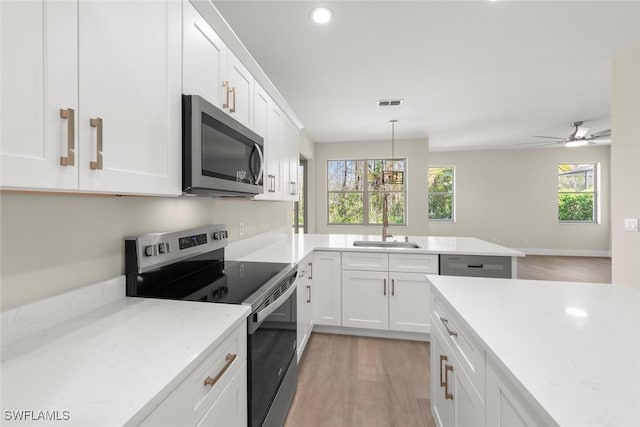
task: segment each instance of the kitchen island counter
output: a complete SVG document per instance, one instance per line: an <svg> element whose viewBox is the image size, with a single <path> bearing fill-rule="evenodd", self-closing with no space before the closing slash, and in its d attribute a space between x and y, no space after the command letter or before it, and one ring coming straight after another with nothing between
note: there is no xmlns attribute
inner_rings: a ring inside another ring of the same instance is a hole
<svg viewBox="0 0 640 427"><path fill-rule="evenodd" d="M429 275L433 296L443 301L461 320L465 328L486 352L487 364L493 364L539 414L545 425L574 426L640 426L640 336L637 329L640 324L640 293L637 289L605 284L453 277Z"/></svg>

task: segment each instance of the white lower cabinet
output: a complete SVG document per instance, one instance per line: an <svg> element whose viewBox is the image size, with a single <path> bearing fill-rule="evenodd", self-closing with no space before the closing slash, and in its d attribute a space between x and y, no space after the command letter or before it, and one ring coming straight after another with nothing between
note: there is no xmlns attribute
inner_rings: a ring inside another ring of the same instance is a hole
<svg viewBox="0 0 640 427"><path fill-rule="evenodd" d="M313 258L313 268L311 269L310 278L313 282L314 318L316 325L338 326L342 326L341 263L341 253L332 251L315 251Z"/></svg>
<svg viewBox="0 0 640 427"><path fill-rule="evenodd" d="M437 426L442 427L485 427L485 402L473 385L455 356L445 344L446 340L436 326L431 336L431 391L432 413Z"/></svg>
<svg viewBox="0 0 640 427"><path fill-rule="evenodd" d="M179 426L210 426L243 427L247 425L247 350L246 321L235 328L227 338L218 346L196 367L137 425L146 427Z"/></svg>
<svg viewBox="0 0 640 427"><path fill-rule="evenodd" d="M219 426L232 427L242 427L247 425L247 381L246 362L245 367L238 372L234 377L218 399L199 423L197 427L215 427Z"/></svg>
<svg viewBox="0 0 640 427"><path fill-rule="evenodd" d="M424 273L437 273L437 264L434 260L437 256L425 254L409 255L372 252L343 252L342 257L342 326L347 327L421 333L427 333L431 331L430 316L430 307L431 301L429 284ZM390 271L391 267L397 271Z"/></svg>
<svg viewBox="0 0 640 427"><path fill-rule="evenodd" d="M299 362L307 344L313 328L314 322L313 283L312 279L313 259L313 253L302 259L298 264L297 308L297 361Z"/></svg>
<svg viewBox="0 0 640 427"><path fill-rule="evenodd" d="M487 426L496 427L534 427L549 424L539 418L526 402L524 398L520 397L492 364L487 362L486 385L486 418Z"/></svg>

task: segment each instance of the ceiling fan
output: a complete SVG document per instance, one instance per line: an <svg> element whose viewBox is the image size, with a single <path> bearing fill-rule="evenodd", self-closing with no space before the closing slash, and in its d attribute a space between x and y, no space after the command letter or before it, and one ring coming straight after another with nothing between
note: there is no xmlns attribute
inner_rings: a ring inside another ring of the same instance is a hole
<svg viewBox="0 0 640 427"><path fill-rule="evenodd" d="M611 142L611 129L607 129L596 133L589 134L589 128L583 126L584 122L582 121L575 121L570 124L574 128L572 133L567 137L535 136L533 137L540 138L551 139L556 140L551 142L541 141L521 143L517 143L516 145L531 145L535 144L539 146L552 145L562 145L566 147L576 147L583 146L588 144L603 143Z"/></svg>

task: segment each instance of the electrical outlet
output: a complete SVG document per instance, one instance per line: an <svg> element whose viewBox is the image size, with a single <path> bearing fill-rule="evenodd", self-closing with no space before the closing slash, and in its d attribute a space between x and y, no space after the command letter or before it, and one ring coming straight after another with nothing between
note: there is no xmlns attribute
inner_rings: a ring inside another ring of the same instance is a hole
<svg viewBox="0 0 640 427"><path fill-rule="evenodd" d="M240 237L241 236L243 235L245 230L244 227L244 223L239 223L239 227L238 228Z"/></svg>
<svg viewBox="0 0 640 427"><path fill-rule="evenodd" d="M628 219L628 218L624 220L624 227L625 231L639 232L638 231L638 219Z"/></svg>
<svg viewBox="0 0 640 427"><path fill-rule="evenodd" d="M524 245L528 245L529 244L529 240L530 239L527 238L523 239L523 243Z"/></svg>

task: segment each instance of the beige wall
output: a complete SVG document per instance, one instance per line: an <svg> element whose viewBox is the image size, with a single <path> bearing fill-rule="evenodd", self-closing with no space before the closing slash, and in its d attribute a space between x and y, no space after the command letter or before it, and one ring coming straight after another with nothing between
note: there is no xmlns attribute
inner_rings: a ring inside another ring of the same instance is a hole
<svg viewBox="0 0 640 427"><path fill-rule="evenodd" d="M315 205L315 229L317 233L358 234L380 234L381 226L375 225L369 226L327 225L327 161L339 159L366 159L387 158L391 157L391 149L390 142L350 142L348 143L325 143L315 144L315 180L316 184ZM416 140L414 141L395 141L395 157L400 158L407 158L407 226L390 226L390 233L400 235L427 235L429 223L426 218L426 207L427 199L426 195L428 144L427 140Z"/></svg>
<svg viewBox="0 0 640 427"><path fill-rule="evenodd" d="M612 108L612 143L611 156L613 168L611 173L612 187L612 283L640 287L640 232L632 232L624 231L624 218L640 218L640 43L636 45L622 52L614 58L613 67Z"/></svg>
<svg viewBox="0 0 640 427"><path fill-rule="evenodd" d="M0 273L2 310L110 278L124 273L123 237L127 235L181 229L213 223L227 223L231 241L271 230L290 226L292 218L292 202L261 202L242 199L218 199L187 197L171 198L56 195L48 194L2 193L0 197L1 267ZM238 224L244 222L245 232L241 238L238 233Z"/></svg>
<svg viewBox="0 0 640 427"><path fill-rule="evenodd" d="M455 166L456 208L456 222L431 221L429 227L430 235L470 236L524 250L529 253L568 255L608 255L610 250L609 201L609 145L579 148L561 148L460 152L431 152L429 160L430 166ZM574 162L598 162L601 166L601 212L599 224L560 224L557 219L557 164Z"/></svg>

